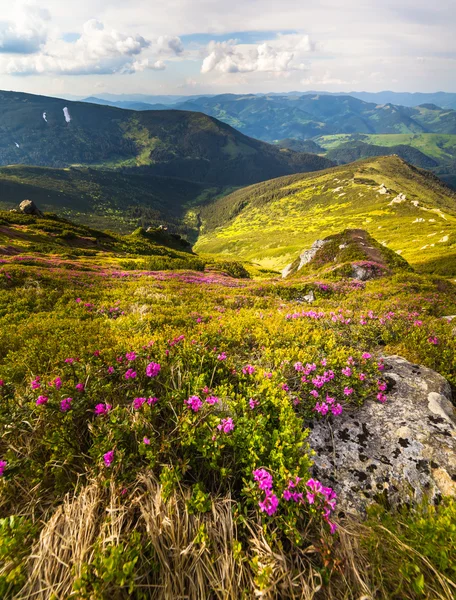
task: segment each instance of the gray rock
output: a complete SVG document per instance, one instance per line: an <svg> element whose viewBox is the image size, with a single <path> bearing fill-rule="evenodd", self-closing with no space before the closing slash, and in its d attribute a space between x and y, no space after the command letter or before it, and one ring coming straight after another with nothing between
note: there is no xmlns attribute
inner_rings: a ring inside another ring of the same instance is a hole
<svg viewBox="0 0 456 600"><path fill-rule="evenodd" d="M363 515L367 505L381 498L391 506L419 502L426 496L435 501L443 495L456 497L456 421L454 408L451 399L451 387L445 379L430 369L412 364L397 355L385 359L385 376L388 382L387 402L382 404L375 400L366 401L363 406L352 410L346 410L338 417L325 418L315 422L309 438L310 445L315 451L313 476L335 489L339 496L338 509L349 513Z"/></svg>
<svg viewBox="0 0 456 600"><path fill-rule="evenodd" d="M33 215L41 217L43 216L43 214L31 200L24 200L20 203L19 207L19 211L25 214Z"/></svg>
<svg viewBox="0 0 456 600"><path fill-rule="evenodd" d="M358 264L352 264L352 272L351 274L352 278L362 281L365 281L376 277L376 272L372 269L368 269L368 268Z"/></svg>
<svg viewBox="0 0 456 600"><path fill-rule="evenodd" d="M329 242L326 240L316 240L311 247L311 248L302 252L297 260L291 263L284 268L282 272L282 277L284 278L292 272L299 271L303 266L311 261L315 256L320 248Z"/></svg>

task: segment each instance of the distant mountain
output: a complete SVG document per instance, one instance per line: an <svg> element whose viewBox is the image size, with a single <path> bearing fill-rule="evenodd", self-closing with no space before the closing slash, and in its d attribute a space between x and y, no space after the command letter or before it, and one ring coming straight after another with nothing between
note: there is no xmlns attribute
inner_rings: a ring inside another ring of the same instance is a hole
<svg viewBox="0 0 456 600"><path fill-rule="evenodd" d="M200 182L207 185L228 186L239 186L291 173L311 171L328 167L333 163L324 158L277 148L246 136L224 123L203 114L173 110L136 112L112 107L12 92L0 92L0 165L22 164L55 167L78 165L109 167L134 166L142 167L152 174Z"/></svg>
<svg viewBox="0 0 456 600"><path fill-rule="evenodd" d="M398 106L390 103L384 104L370 103L348 95L309 94L280 96L276 95L265 96L224 94L212 97L200 97L176 104L175 108L180 110L199 111L225 122L247 135L270 142L286 138L307 139L323 135L354 133L377 134L419 133L456 133L456 111L432 106L428 103L423 106L413 107Z"/></svg>
<svg viewBox="0 0 456 600"><path fill-rule="evenodd" d="M372 157L379 156L396 155L408 162L421 168L429 170L438 166L438 162L417 149L406 145L384 146L370 144L360 141L353 141L342 144L335 149L329 150L325 156L338 164L345 164L362 159Z"/></svg>
<svg viewBox="0 0 456 600"><path fill-rule="evenodd" d="M374 102L380 104L390 103L404 106L413 107L428 103L433 104L441 108L447 108L456 110L456 93L437 92L435 93L400 93L389 91L383 91L378 93L362 92L350 92L349 95L367 102Z"/></svg>
<svg viewBox="0 0 456 600"><path fill-rule="evenodd" d="M380 242L398 253L418 270L456 276L456 194L430 173L413 167L396 156L368 159L316 173L289 176L243 188L203 208L201 212L201 233L194 251L215 254L221 253L258 263L267 268L283 268L306 248L310 248L315 241L339 232L343 228L366 230Z"/></svg>

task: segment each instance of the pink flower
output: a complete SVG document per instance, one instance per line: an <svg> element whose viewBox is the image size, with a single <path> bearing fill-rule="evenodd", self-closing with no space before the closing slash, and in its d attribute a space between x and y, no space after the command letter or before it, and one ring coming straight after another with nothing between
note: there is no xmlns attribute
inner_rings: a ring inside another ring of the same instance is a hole
<svg viewBox="0 0 456 600"><path fill-rule="evenodd" d="M338 404L331 406L331 410L332 414L336 415L336 416L340 415L343 411L343 409L342 405L338 403Z"/></svg>
<svg viewBox="0 0 456 600"><path fill-rule="evenodd" d="M272 373L270 372L265 372L264 374L264 378L271 379L272 377Z"/></svg>
<svg viewBox="0 0 456 600"><path fill-rule="evenodd" d="M437 337L436 336L432 336L428 338L428 342L433 345L438 345L439 341Z"/></svg>
<svg viewBox="0 0 456 600"><path fill-rule="evenodd" d="M382 403L385 403L387 399L387 397L384 393L380 392L377 395L377 400Z"/></svg>
<svg viewBox="0 0 456 600"><path fill-rule="evenodd" d="M348 396L352 394L354 390L351 388L345 387L343 393Z"/></svg>
<svg viewBox="0 0 456 600"><path fill-rule="evenodd" d="M264 500L259 502L259 506L261 511L267 513L270 517L276 512L278 507L279 501L276 495L272 493L268 492Z"/></svg>
<svg viewBox="0 0 456 600"><path fill-rule="evenodd" d="M146 401L146 398L139 397L134 399L132 405L134 409L135 410L139 410Z"/></svg>
<svg viewBox="0 0 456 600"><path fill-rule="evenodd" d="M259 401L255 399L251 398L249 400L249 405L252 410L256 408L259 404Z"/></svg>
<svg viewBox="0 0 456 600"><path fill-rule="evenodd" d="M314 398L318 398L319 396L319 394L317 390L312 390L309 392Z"/></svg>
<svg viewBox="0 0 456 600"><path fill-rule="evenodd" d="M60 408L62 412L66 412L71 409L72 398L64 398L66 399L62 399L60 404Z"/></svg>
<svg viewBox="0 0 456 600"><path fill-rule="evenodd" d="M60 390L62 386L62 381L60 377L56 377L53 382L52 382L56 389L56 390Z"/></svg>
<svg viewBox="0 0 456 600"><path fill-rule="evenodd" d="M213 405L219 402L219 398L215 396L209 396L206 398L206 402L211 405Z"/></svg>
<svg viewBox="0 0 456 600"><path fill-rule="evenodd" d="M36 404L37 406L46 404L48 401L48 397L41 395L40 395L36 401Z"/></svg>
<svg viewBox="0 0 456 600"><path fill-rule="evenodd" d="M194 395L193 395L185 401L185 405L186 403L194 412L198 412L202 405L203 404L201 400L198 396Z"/></svg>
<svg viewBox="0 0 456 600"><path fill-rule="evenodd" d="M78 383L75 387L75 388L77 391L82 392L84 391L84 387L85 387L83 383Z"/></svg>
<svg viewBox="0 0 456 600"><path fill-rule="evenodd" d="M7 466L7 461L1 460L0 461L0 477L2 477Z"/></svg>
<svg viewBox="0 0 456 600"><path fill-rule="evenodd" d="M217 360L222 361L226 360L227 356L225 352L220 353L217 357Z"/></svg>
<svg viewBox="0 0 456 600"><path fill-rule="evenodd" d="M112 409L112 405L105 403L100 403L95 406L94 413L98 416L105 415Z"/></svg>
<svg viewBox="0 0 456 600"><path fill-rule="evenodd" d="M134 352L127 352L125 356L128 361L134 361L137 357L136 353Z"/></svg>
<svg viewBox="0 0 456 600"><path fill-rule="evenodd" d="M114 368L113 366L109 366L108 369L108 373L110 374L114 373Z"/></svg>
<svg viewBox="0 0 456 600"><path fill-rule="evenodd" d="M418 327L422 326L423 322L420 320L415 320L413 324L414 326Z"/></svg>
<svg viewBox="0 0 456 600"><path fill-rule="evenodd" d="M359 376L359 380L361 381L365 381L366 379L366 375L364 373L360 373Z"/></svg>
<svg viewBox="0 0 456 600"><path fill-rule="evenodd" d="M342 374L348 377L350 377L352 374L352 370L348 367L344 367L342 370Z"/></svg>
<svg viewBox="0 0 456 600"><path fill-rule="evenodd" d="M362 354L362 359L367 360L372 358L372 355L370 353L366 352Z"/></svg>
<svg viewBox="0 0 456 600"><path fill-rule="evenodd" d="M40 389L41 387L40 381L40 377L36 377L31 383L31 387L33 390Z"/></svg>
<svg viewBox="0 0 456 600"><path fill-rule="evenodd" d="M147 365L146 370L146 375L149 377L153 377L157 376L161 369L161 365L157 363L152 362Z"/></svg>
<svg viewBox="0 0 456 600"><path fill-rule="evenodd" d="M4 385L4 381L0 379L0 387L3 387Z"/></svg>
<svg viewBox="0 0 456 600"><path fill-rule="evenodd" d="M318 403L317 402L314 408L315 411L318 412L323 415L326 415L329 409L329 406L324 402L320 403L322 404Z"/></svg>
<svg viewBox="0 0 456 600"><path fill-rule="evenodd" d="M110 467L114 459L114 450L111 450L106 453L103 456L104 463L106 467Z"/></svg>
<svg viewBox="0 0 456 600"><path fill-rule="evenodd" d="M147 403L150 407L151 406L155 405L158 401L158 398L156 397L150 397L147 399Z"/></svg>
<svg viewBox="0 0 456 600"><path fill-rule="evenodd" d="M125 376L126 379L132 379L136 378L137 374L134 370L130 368L126 371Z"/></svg>
<svg viewBox="0 0 456 600"><path fill-rule="evenodd" d="M80 298L76 298L76 303L81 303L82 301L82 299Z"/></svg>
<svg viewBox="0 0 456 600"><path fill-rule="evenodd" d="M247 374L252 375L255 371L255 367L251 365L245 365L247 366L243 367L242 372L243 374Z"/></svg>
<svg viewBox="0 0 456 600"><path fill-rule="evenodd" d="M258 482L259 489L264 490L268 490L272 489L273 483L273 479L271 474L263 468L253 471L254 480Z"/></svg>
<svg viewBox="0 0 456 600"><path fill-rule="evenodd" d="M377 384L379 391L386 391L387 387L387 384L385 382L381 382L380 379L377 383Z"/></svg>
<svg viewBox="0 0 456 600"><path fill-rule="evenodd" d="M66 358L64 362L68 364L73 364L75 361L75 359L73 358Z"/></svg>
<svg viewBox="0 0 456 600"><path fill-rule="evenodd" d="M150 445L151 441L150 439L145 436L143 439L143 443L146 445Z"/></svg>
<svg viewBox="0 0 456 600"><path fill-rule="evenodd" d="M224 432L224 433L228 433L232 431L234 428L234 424L232 418L225 418L227 419L222 419L220 423L217 427L217 429Z"/></svg>

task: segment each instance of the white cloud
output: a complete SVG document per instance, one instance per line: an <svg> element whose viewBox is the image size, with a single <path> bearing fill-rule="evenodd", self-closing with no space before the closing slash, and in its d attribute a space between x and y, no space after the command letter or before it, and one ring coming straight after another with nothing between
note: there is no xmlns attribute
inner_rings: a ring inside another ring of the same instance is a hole
<svg viewBox="0 0 456 600"><path fill-rule="evenodd" d="M165 54L173 53L176 55L181 55L184 51L184 47L179 37L164 36L160 36L157 40L156 45L159 52Z"/></svg>
<svg viewBox="0 0 456 600"><path fill-rule="evenodd" d="M158 71L166 69L166 65L163 61L159 60L153 62L147 58L142 60L134 62L131 66L133 72L141 72L147 70L154 70Z"/></svg>
<svg viewBox="0 0 456 600"><path fill-rule="evenodd" d="M8 74L20 75L43 74L61 74L76 75L97 73L104 74L123 72L132 72L146 68L150 68L147 61L141 61L145 65L137 69L139 63L133 59L150 46L151 42L139 35L130 35L122 33L114 29L106 29L102 22L92 18L83 25L81 36L73 43L66 42L61 39L55 39L48 42L39 54L17 58L12 58L6 62L5 69ZM163 68L161 63L156 68Z"/></svg>
<svg viewBox="0 0 456 600"><path fill-rule="evenodd" d="M294 70L305 70L308 66L299 60L302 54L312 51L312 45L308 36L282 35L275 40L257 45L236 44L235 40L224 42L211 42L208 46L207 50L209 54L204 58L201 70L203 74L215 71L222 73L268 72L281 73Z"/></svg>
<svg viewBox="0 0 456 600"><path fill-rule="evenodd" d="M50 15L48 11L28 4L19 4L16 8L12 19L6 22L0 22L0 53L6 53L29 54L37 52L46 41L48 32L48 23L50 19Z"/></svg>

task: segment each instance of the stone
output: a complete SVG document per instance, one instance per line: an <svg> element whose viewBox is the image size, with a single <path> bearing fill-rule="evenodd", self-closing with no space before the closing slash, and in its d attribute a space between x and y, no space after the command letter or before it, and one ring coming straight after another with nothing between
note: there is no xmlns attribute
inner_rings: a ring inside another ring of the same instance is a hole
<svg viewBox="0 0 456 600"><path fill-rule="evenodd" d="M24 214L34 215L36 216L43 217L43 214L36 206L33 201L29 200L26 199L21 202L19 206L19 211L23 213Z"/></svg>
<svg viewBox="0 0 456 600"><path fill-rule="evenodd" d="M338 509L346 513L364 516L367 506L380 498L390 506L419 503L425 496L434 502L447 495L456 497L456 419L450 384L441 376L428 368L415 365L398 356L386 357L384 376L388 382L387 401L383 405L374 399L366 401L360 408L347 409L339 416L333 416L313 422L309 438L310 445L315 452L312 476L335 489L338 495Z"/></svg>
<svg viewBox="0 0 456 600"><path fill-rule="evenodd" d="M326 240L316 240L311 247L311 248L302 252L297 260L291 263L284 268L282 272L283 279L293 271L299 271L303 266L311 261L315 256L320 248L329 242Z"/></svg>

